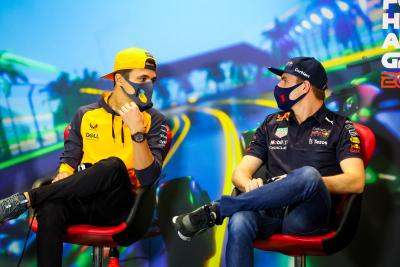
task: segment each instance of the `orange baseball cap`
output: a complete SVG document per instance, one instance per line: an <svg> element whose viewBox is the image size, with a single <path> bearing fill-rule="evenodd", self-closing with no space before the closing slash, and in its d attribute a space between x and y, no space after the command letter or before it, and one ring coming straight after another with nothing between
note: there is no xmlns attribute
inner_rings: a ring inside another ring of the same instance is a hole
<svg viewBox="0 0 400 267"><path fill-rule="evenodd" d="M114 71L101 77L102 78L110 80L114 80L114 73L121 70L134 69L150 69L156 71L156 60L147 50L139 48L131 47L133 48L127 48L119 51L115 58L114 65Z"/></svg>

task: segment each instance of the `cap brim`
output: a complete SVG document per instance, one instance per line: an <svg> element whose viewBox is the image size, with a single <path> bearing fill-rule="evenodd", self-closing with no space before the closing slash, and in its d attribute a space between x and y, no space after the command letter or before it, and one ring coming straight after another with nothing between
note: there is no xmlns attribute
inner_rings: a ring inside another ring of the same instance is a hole
<svg viewBox="0 0 400 267"><path fill-rule="evenodd" d="M284 72L283 70L271 67L268 67L268 70L273 73L279 76L281 76Z"/></svg>
<svg viewBox="0 0 400 267"><path fill-rule="evenodd" d="M112 72L106 75L100 77L102 78L113 81L114 79L114 72Z"/></svg>

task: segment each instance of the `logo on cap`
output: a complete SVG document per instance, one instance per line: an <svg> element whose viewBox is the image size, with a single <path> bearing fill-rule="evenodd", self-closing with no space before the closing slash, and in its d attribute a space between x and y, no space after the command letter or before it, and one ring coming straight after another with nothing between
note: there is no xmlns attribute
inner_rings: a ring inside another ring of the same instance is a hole
<svg viewBox="0 0 400 267"><path fill-rule="evenodd" d="M154 58L147 50L145 53L145 55L148 57Z"/></svg>
<svg viewBox="0 0 400 267"><path fill-rule="evenodd" d="M299 68L295 68L295 70L294 71L308 78L310 78L310 75L303 71L298 69Z"/></svg>

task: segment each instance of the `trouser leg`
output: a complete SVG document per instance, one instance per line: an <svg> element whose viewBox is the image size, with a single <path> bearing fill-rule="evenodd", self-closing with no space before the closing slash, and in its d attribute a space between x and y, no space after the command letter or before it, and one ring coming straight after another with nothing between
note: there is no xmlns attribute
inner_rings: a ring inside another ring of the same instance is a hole
<svg viewBox="0 0 400 267"><path fill-rule="evenodd" d="M56 183L29 191L31 199L31 205L37 210L38 228L37 238L38 254L38 266L42 267L53 266L61 266L62 250L62 242L67 226L73 224L112 225L118 224L126 218L135 200L134 194L131 189L131 183L124 164L120 159L114 158L111 158L101 161L90 168Z"/></svg>
<svg viewBox="0 0 400 267"><path fill-rule="evenodd" d="M37 216L38 226L36 242L37 244L37 265L40 267L61 267L62 263L63 239L67 225L72 220L78 220L82 223L87 223L87 210L85 209L85 205L81 205L76 201L69 201L58 199L59 200L48 201L42 205L37 210Z"/></svg>
<svg viewBox="0 0 400 267"><path fill-rule="evenodd" d="M221 215L223 217L228 217L238 211L255 210L263 210L273 208L278 208L295 204L309 199L322 190L328 192L323 182L319 173L315 168L306 166L289 172L286 178L270 183L249 192L243 193L236 197L226 196L222 196L219 202Z"/></svg>
<svg viewBox="0 0 400 267"><path fill-rule="evenodd" d="M282 213L274 215L274 211L240 211L235 213L230 217L228 225L228 238L226 248L225 261L227 267L249 267L253 266L254 260L253 240L258 236L262 235L264 237L269 236L280 229L282 220L281 217Z"/></svg>
<svg viewBox="0 0 400 267"><path fill-rule="evenodd" d="M83 198L87 198L97 194L99 194L107 192L118 187L122 187L131 188L129 177L125 166L122 160L116 157L112 157L100 161L91 167L83 171L74 174L60 181L28 191L31 205L34 208L47 200L60 199Z"/></svg>

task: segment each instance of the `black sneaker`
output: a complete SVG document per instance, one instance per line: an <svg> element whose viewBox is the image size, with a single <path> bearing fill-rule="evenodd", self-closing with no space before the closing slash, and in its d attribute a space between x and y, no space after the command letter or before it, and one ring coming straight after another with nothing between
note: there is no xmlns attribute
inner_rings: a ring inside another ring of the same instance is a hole
<svg viewBox="0 0 400 267"><path fill-rule="evenodd" d="M177 231L180 238L185 241L190 241L195 236L207 230L215 225L219 216L218 208L216 204L210 205L212 204L207 204L189 213L173 217L172 220L174 226Z"/></svg>
<svg viewBox="0 0 400 267"><path fill-rule="evenodd" d="M16 193L4 199L0 200L0 223L16 218L28 209L27 204L28 201L22 193Z"/></svg>

